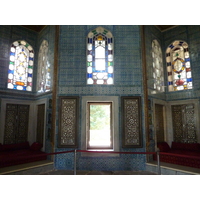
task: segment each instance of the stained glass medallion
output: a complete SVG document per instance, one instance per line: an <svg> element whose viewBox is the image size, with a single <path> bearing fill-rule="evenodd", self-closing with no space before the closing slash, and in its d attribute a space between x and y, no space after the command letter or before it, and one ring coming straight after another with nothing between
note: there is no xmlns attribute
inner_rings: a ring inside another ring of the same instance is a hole
<svg viewBox="0 0 200 200"><path fill-rule="evenodd" d="M32 91L32 82L34 57L34 53L33 49L26 41L22 40L20 41L16 41L11 45L10 52L10 59L8 73L8 83L7 88L11 89L28 91Z"/></svg>
<svg viewBox="0 0 200 200"><path fill-rule="evenodd" d="M169 91L174 91L181 90L192 89L193 87L192 82L192 78L190 60L188 46L188 44L186 42L182 41L174 41L173 43L169 45L166 51L166 61L167 65L168 81L168 87Z"/></svg>
<svg viewBox="0 0 200 200"><path fill-rule="evenodd" d="M87 43L87 84L113 84L113 75L114 67L113 62L114 64L113 57L113 37L111 32L107 30L106 30L102 27L98 27L92 31L88 34Z"/></svg>

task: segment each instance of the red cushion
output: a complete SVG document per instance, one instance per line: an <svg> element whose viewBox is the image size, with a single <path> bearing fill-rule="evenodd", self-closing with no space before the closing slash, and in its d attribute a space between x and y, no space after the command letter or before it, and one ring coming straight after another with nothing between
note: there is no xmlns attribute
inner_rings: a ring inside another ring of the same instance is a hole
<svg viewBox="0 0 200 200"><path fill-rule="evenodd" d="M29 143L30 142L22 142L24 143L12 144L6 144L2 145L1 150L2 151L18 150L21 149L29 149L30 148Z"/></svg>
<svg viewBox="0 0 200 200"><path fill-rule="evenodd" d="M170 150L170 148L167 142L159 142L157 143L157 147L158 147L160 151L165 152Z"/></svg>
<svg viewBox="0 0 200 200"><path fill-rule="evenodd" d="M200 144L198 143L184 143L176 142L172 142L172 149L186 150L191 151L200 151Z"/></svg>
<svg viewBox="0 0 200 200"><path fill-rule="evenodd" d="M30 149L36 151L42 150L40 149L44 146L42 144L35 142L31 145Z"/></svg>

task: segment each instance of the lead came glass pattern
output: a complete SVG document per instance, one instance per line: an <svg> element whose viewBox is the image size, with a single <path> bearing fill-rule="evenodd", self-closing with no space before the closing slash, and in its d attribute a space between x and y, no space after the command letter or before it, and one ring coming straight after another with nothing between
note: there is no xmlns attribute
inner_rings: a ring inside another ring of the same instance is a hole
<svg viewBox="0 0 200 200"><path fill-rule="evenodd" d="M141 147L141 134L140 109L140 98L136 97L122 97L122 101L123 105L122 104L123 111L123 115L122 113L123 119L122 117L123 121L123 147Z"/></svg>
<svg viewBox="0 0 200 200"><path fill-rule="evenodd" d="M60 118L60 122L59 141L59 147L75 147L76 145L77 131L76 125L77 127L77 98L61 98Z"/></svg>
<svg viewBox="0 0 200 200"><path fill-rule="evenodd" d="M93 85L100 84L106 84L110 85L113 84L113 78L114 64L113 55L114 51L113 44L113 37L111 32L101 27L98 27L92 31L88 34L87 43L87 84L95 84Z"/></svg>
<svg viewBox="0 0 200 200"><path fill-rule="evenodd" d="M168 81L168 90L171 91L175 91L182 90L191 89L193 88L192 79L191 67L189 54L188 45L186 42L177 40L170 44L166 51L166 61L167 65Z"/></svg>
<svg viewBox="0 0 200 200"><path fill-rule="evenodd" d="M22 40L18 41L14 41L10 49L10 59L8 73L8 83L7 88L11 89L28 91L32 91L32 83L34 56L34 52L32 47L26 41Z"/></svg>
<svg viewBox="0 0 200 200"><path fill-rule="evenodd" d="M45 40L44 39L41 45L39 50L38 61L38 74L37 78L38 78L37 86L38 88L38 92L46 92L50 91L51 87L51 73L50 64L48 60L48 42Z"/></svg>
<svg viewBox="0 0 200 200"><path fill-rule="evenodd" d="M164 92L164 81L163 66L162 55L162 51L160 45L157 40L153 40L152 43L152 50L153 66L153 77L154 81L153 86L154 90L161 92Z"/></svg>

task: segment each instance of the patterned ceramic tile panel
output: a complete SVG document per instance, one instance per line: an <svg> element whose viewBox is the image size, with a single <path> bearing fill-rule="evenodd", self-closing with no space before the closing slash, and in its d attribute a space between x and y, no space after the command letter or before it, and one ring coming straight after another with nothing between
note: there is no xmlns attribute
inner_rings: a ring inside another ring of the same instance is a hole
<svg viewBox="0 0 200 200"><path fill-rule="evenodd" d="M140 31L139 26L105 26L101 25L112 32L114 39L114 46L115 50L114 57L116 65L114 72L114 86L96 86L86 85L86 37L89 32L99 26L90 25L92 26L61 26L60 51L61 52L60 57L59 82L58 95L78 95L83 96L87 95L91 96L100 95L108 96L113 95L141 95L142 91L141 81L142 81L141 59L140 48ZM77 152L77 169L82 170L120 170L131 169L140 170L144 169L145 163L145 156L140 154L138 158L136 155L120 155L120 157L108 157L110 158L97 157L99 158L83 157ZM60 169L73 169L66 160L63 162L61 157L56 157L56 167ZM71 159L71 163L73 163L74 155L69 155L68 159ZM137 151L137 149L125 149L128 151ZM81 138L81 132L80 130L78 138ZM118 128L121 128L120 123ZM81 142L79 141L79 147Z"/></svg>

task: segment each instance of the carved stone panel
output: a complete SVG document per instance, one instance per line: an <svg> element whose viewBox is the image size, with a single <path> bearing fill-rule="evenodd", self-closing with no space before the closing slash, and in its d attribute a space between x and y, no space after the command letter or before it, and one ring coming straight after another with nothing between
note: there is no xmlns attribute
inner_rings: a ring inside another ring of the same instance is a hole
<svg viewBox="0 0 200 200"><path fill-rule="evenodd" d="M141 124L141 110L140 97L122 97L122 119L123 125L122 123L123 131L123 145L121 146L129 148L132 147L142 147L142 143Z"/></svg>
<svg viewBox="0 0 200 200"><path fill-rule="evenodd" d="M59 142L58 147L77 147L77 136L78 118L78 101L79 101L78 97L60 97L60 109L59 128Z"/></svg>

